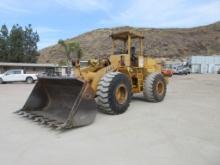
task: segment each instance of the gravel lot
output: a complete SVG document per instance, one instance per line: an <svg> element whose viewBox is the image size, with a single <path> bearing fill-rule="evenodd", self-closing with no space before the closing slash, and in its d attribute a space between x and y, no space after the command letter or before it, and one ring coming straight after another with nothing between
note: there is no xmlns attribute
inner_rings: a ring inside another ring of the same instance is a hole
<svg viewBox="0 0 220 165"><path fill-rule="evenodd" d="M163 102L159 103L148 103L141 100L141 95L134 96L133 100L128 110L125 114L116 116L111 116L98 113L96 120L92 125L63 132L51 129L14 114L12 112L22 107L34 85L20 84L6 84L0 85L0 103L1 107L0 124L0 160L2 165L56 165L64 164L85 165L89 164L100 165L181 165L220 165L220 75L190 75L188 76L175 76L171 79L168 87L167 96Z"/></svg>

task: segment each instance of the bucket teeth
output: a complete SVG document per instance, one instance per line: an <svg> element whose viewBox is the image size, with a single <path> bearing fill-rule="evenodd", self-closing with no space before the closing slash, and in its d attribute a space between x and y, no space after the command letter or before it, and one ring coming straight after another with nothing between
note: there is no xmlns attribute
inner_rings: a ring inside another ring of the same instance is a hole
<svg viewBox="0 0 220 165"><path fill-rule="evenodd" d="M16 114L21 115L23 115L25 112L24 111L20 111Z"/></svg>
<svg viewBox="0 0 220 165"><path fill-rule="evenodd" d="M46 124L46 121L45 120L41 120L40 123L40 124L44 125L42 124Z"/></svg>
<svg viewBox="0 0 220 165"><path fill-rule="evenodd" d="M59 124L55 121L51 121L49 122L48 123L49 127L57 127L58 125Z"/></svg>
<svg viewBox="0 0 220 165"><path fill-rule="evenodd" d="M25 112L21 115L24 117L28 117L29 114Z"/></svg>
<svg viewBox="0 0 220 165"><path fill-rule="evenodd" d="M48 126L51 127L52 127L56 124L53 122L48 122Z"/></svg>
<svg viewBox="0 0 220 165"><path fill-rule="evenodd" d="M20 110L21 111L16 111L15 113L22 116L23 117L27 117L25 118L31 119L35 122L38 122L39 124L46 125L53 128L59 129L63 129L64 127L63 123L61 123L55 120L49 119L45 117L31 113Z"/></svg>
<svg viewBox="0 0 220 165"><path fill-rule="evenodd" d="M15 111L14 113L18 114L22 111L20 110Z"/></svg>
<svg viewBox="0 0 220 165"><path fill-rule="evenodd" d="M64 128L62 125L60 125L55 128L58 130L60 130Z"/></svg>
<svg viewBox="0 0 220 165"><path fill-rule="evenodd" d="M42 121L42 117L36 116L34 119L35 122L41 122Z"/></svg>
<svg viewBox="0 0 220 165"><path fill-rule="evenodd" d="M41 118L40 124L44 124L47 125L48 123L49 122L54 120L50 120L46 118Z"/></svg>
<svg viewBox="0 0 220 165"><path fill-rule="evenodd" d="M34 115L30 114L27 116L29 119L33 119L34 117Z"/></svg>

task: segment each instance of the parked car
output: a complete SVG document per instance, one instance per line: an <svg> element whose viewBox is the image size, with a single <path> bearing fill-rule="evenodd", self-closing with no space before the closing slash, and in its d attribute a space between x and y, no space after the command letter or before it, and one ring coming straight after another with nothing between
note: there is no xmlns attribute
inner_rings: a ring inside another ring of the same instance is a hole
<svg viewBox="0 0 220 165"><path fill-rule="evenodd" d="M217 73L220 74L220 69L218 69Z"/></svg>
<svg viewBox="0 0 220 165"><path fill-rule="evenodd" d="M20 69L16 69L12 70L9 70L2 74L0 74L0 84L10 82L26 82L30 84L37 80L37 78L36 74L25 74L24 70Z"/></svg>
<svg viewBox="0 0 220 165"><path fill-rule="evenodd" d="M186 75L191 73L191 71L189 67L187 66L179 66L175 68L174 68L173 72L174 70L174 74L182 75Z"/></svg>

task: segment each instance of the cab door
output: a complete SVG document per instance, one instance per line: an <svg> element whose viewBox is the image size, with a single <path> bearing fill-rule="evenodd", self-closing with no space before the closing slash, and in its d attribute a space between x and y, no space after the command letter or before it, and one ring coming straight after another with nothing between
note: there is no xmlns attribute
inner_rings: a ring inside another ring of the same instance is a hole
<svg viewBox="0 0 220 165"><path fill-rule="evenodd" d="M12 79L12 71L9 71L5 72L3 77L3 81L8 82L10 82Z"/></svg>

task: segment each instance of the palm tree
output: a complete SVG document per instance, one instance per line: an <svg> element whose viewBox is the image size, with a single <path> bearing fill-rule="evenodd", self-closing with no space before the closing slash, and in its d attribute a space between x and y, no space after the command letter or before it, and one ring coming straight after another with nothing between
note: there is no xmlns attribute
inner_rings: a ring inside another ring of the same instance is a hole
<svg viewBox="0 0 220 165"><path fill-rule="evenodd" d="M59 40L58 43L59 44L63 47L65 52L66 60L68 67L68 71L67 75L69 76L70 75L69 70L71 69L70 65L71 67L71 60L72 62L71 55L78 60L80 60L80 59L82 55L82 51L80 47L80 44L78 42L74 42L66 43L65 41L61 40Z"/></svg>

